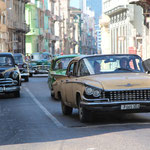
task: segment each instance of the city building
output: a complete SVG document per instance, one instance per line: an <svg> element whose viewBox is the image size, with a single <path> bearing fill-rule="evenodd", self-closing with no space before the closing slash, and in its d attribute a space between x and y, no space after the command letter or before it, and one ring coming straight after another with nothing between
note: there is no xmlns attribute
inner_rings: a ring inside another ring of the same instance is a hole
<svg viewBox="0 0 150 150"><path fill-rule="evenodd" d="M101 53L104 54L109 54L113 53L111 51L111 39L109 25L110 27L110 20L109 16L108 16L104 14L103 13L99 20L99 24L101 31Z"/></svg>
<svg viewBox="0 0 150 150"><path fill-rule="evenodd" d="M73 8L75 7L70 7L70 51L71 49L70 53L72 54L76 54L80 53L81 49L81 9Z"/></svg>
<svg viewBox="0 0 150 150"><path fill-rule="evenodd" d="M99 54L103 53L101 51L101 39L102 41L101 36L101 30L99 26L99 24L97 25L95 25L96 39L97 50L98 54Z"/></svg>
<svg viewBox="0 0 150 150"><path fill-rule="evenodd" d="M141 53L142 57L144 60L150 58L150 0L129 0L129 3L135 5L136 3L136 5L141 7L143 10L144 11L140 12L144 17L144 18L142 22L143 26L142 25L143 29L142 40L142 44L140 50L141 48Z"/></svg>
<svg viewBox="0 0 150 150"><path fill-rule="evenodd" d="M111 45L111 53L132 53L137 54L137 53L141 55L142 33L143 32L142 27L143 17L142 12L142 8L136 5L131 5L128 0L121 1L115 0L103 0L103 14L107 15L110 19L109 30Z"/></svg>
<svg viewBox="0 0 150 150"><path fill-rule="evenodd" d="M44 50L44 5L42 1L33 0L26 4L26 22L30 27L30 32L26 34L26 53L29 54L36 52L40 52L40 51Z"/></svg>
<svg viewBox="0 0 150 150"><path fill-rule="evenodd" d="M83 5L82 10L83 11L82 18L83 21L82 22L81 30L82 30L81 38L82 46L82 54L95 54L97 53L96 40L95 24L95 15L94 11L90 11L92 10L88 7L86 7L86 1L83 1Z"/></svg>
<svg viewBox="0 0 150 150"><path fill-rule="evenodd" d="M20 0L22 1L14 0L7 0L6 3L7 8L6 9L7 15L7 19L8 37L8 42L7 47L8 45L8 51L14 53L21 53L25 54L25 35L28 31L29 33L29 27L25 22L25 4L29 1L27 0Z"/></svg>
<svg viewBox="0 0 150 150"><path fill-rule="evenodd" d="M0 0L0 52L8 52L8 44L7 46L8 42L8 31L6 23L7 23L7 17L6 13L8 13L6 11L7 7L6 6L6 2L4 0Z"/></svg>

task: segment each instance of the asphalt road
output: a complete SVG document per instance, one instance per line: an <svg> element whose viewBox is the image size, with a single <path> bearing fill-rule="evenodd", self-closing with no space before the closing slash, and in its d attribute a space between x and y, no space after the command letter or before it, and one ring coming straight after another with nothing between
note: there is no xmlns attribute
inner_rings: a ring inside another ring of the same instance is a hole
<svg viewBox="0 0 150 150"><path fill-rule="evenodd" d="M68 117L69 116L63 116L61 112L60 102L53 100L50 96L50 92L48 88L47 81L47 76L33 76L28 83L24 82L22 83L21 96L20 98L15 98L11 95L0 95L0 150L150 150L150 113L131 114L121 115L123 114L118 114L96 115L92 123L80 123L78 116L78 111L74 109L73 115Z"/></svg>

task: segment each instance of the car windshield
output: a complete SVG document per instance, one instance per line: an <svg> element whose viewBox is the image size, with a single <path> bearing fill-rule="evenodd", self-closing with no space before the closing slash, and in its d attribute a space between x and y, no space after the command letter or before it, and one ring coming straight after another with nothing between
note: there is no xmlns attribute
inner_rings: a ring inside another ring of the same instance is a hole
<svg viewBox="0 0 150 150"><path fill-rule="evenodd" d="M66 70L69 63L72 59L74 57L67 57L69 58L64 58L58 59L55 63L53 67L53 70L60 70L61 69Z"/></svg>
<svg viewBox="0 0 150 150"><path fill-rule="evenodd" d="M14 66L14 64L12 58L13 57L5 56L0 56L0 67L10 67Z"/></svg>
<svg viewBox="0 0 150 150"><path fill-rule="evenodd" d="M81 62L81 71L80 69L81 75L99 74L104 73L122 73L139 72L144 72L143 66L142 65L142 61L140 57L135 55L110 55L106 56L97 56L84 58Z"/></svg>
<svg viewBox="0 0 150 150"><path fill-rule="evenodd" d="M44 60L51 60L51 58L49 54L43 53L34 53L36 54L32 54L32 59L33 61Z"/></svg>
<svg viewBox="0 0 150 150"><path fill-rule="evenodd" d="M17 64L25 62L24 61L22 55L14 55L15 63Z"/></svg>

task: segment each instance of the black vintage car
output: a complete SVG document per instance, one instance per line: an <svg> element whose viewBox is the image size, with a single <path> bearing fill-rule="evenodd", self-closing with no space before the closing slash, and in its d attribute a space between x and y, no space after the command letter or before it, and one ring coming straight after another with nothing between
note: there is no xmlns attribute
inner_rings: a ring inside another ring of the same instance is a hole
<svg viewBox="0 0 150 150"><path fill-rule="evenodd" d="M21 74L21 78L23 78L27 83L29 80L29 68L27 62L25 62L24 55L20 53L15 53L14 56L15 62L17 65L19 69Z"/></svg>
<svg viewBox="0 0 150 150"><path fill-rule="evenodd" d="M2 93L6 94L9 93L13 93L15 97L20 97L20 91L21 81L21 77L20 72L17 65L16 66L15 61L13 55L10 53L0 53L0 91L1 95Z"/></svg>

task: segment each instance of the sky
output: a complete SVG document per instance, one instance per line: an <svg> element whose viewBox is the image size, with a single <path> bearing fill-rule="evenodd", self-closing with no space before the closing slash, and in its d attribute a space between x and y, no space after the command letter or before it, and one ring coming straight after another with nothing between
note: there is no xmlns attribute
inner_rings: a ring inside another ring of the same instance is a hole
<svg viewBox="0 0 150 150"><path fill-rule="evenodd" d="M70 5L71 7L80 8L80 0L71 0L70 3Z"/></svg>
<svg viewBox="0 0 150 150"><path fill-rule="evenodd" d="M91 8L91 10L93 10L95 12L96 24L98 24L99 17L101 16L102 10L102 0L86 0L87 2L87 6ZM73 7L80 8L81 7L80 4L82 0L70 0L70 6Z"/></svg>

